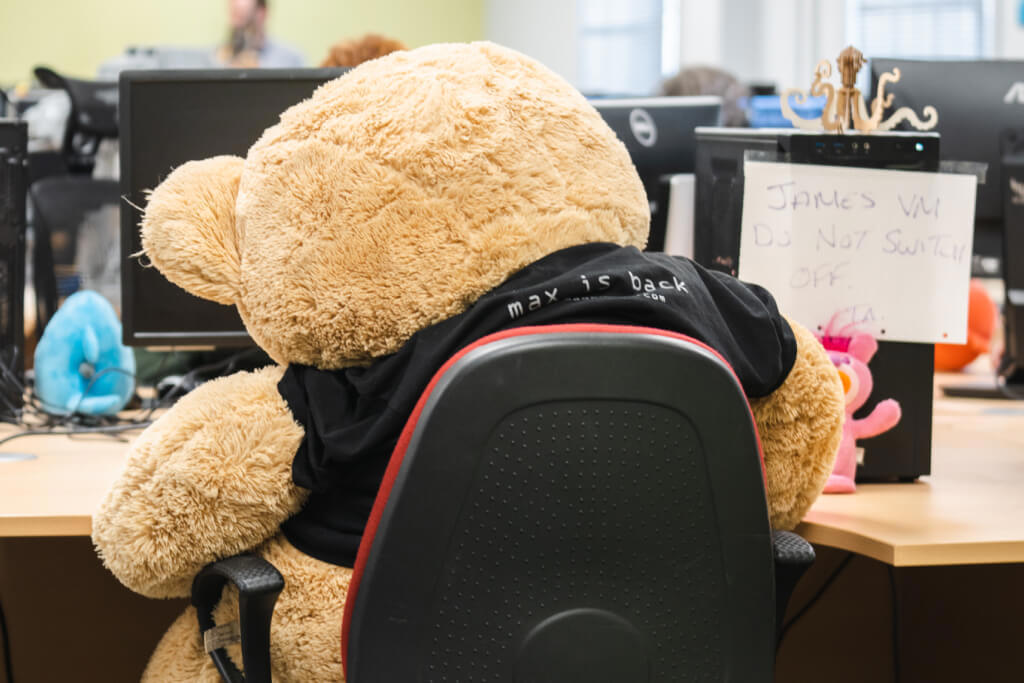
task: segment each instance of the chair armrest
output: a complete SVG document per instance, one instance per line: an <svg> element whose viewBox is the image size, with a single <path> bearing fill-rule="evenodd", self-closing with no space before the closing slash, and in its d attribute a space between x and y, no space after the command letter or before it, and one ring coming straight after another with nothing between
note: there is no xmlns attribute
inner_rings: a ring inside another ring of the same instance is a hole
<svg viewBox="0 0 1024 683"><path fill-rule="evenodd" d="M772 531L775 572L776 616L776 638L780 635L788 603L796 584L815 560L815 553L811 544L797 534L787 531Z"/></svg>
<svg viewBox="0 0 1024 683"><path fill-rule="evenodd" d="M206 650L213 660L222 678L230 683L271 683L270 656L270 626L275 602L284 585L284 579L274 566L262 558L249 554L242 554L212 563L203 568L192 583L191 603L196 609L199 628ZM218 626L214 623L213 612L221 597L223 589L229 581L238 588L239 596L239 620ZM226 646L241 640L244 675L227 655Z"/></svg>
<svg viewBox="0 0 1024 683"><path fill-rule="evenodd" d="M812 545L796 533L785 531L772 531L774 557L776 566L799 566L806 570L814 561L816 556Z"/></svg>

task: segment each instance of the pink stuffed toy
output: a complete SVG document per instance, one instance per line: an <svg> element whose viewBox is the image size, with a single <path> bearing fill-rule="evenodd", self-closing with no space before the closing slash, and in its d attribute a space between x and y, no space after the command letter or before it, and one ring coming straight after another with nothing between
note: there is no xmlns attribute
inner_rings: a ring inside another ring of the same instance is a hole
<svg viewBox="0 0 1024 683"><path fill-rule="evenodd" d="M824 493L850 493L855 491L854 479L857 463L855 440L878 435L894 427L902 417L899 403L892 399L886 399L878 403L867 417L856 419L852 416L867 400L873 388L873 382L868 363L878 349L877 343L870 334L856 334L851 338L824 337L823 343L833 363L839 371L845 392L845 418L840 445L833 469L824 489Z"/></svg>

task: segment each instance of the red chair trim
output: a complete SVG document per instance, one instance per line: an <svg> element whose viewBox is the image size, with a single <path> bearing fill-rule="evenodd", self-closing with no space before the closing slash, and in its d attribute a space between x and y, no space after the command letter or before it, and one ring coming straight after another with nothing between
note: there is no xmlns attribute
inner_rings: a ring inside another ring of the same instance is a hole
<svg viewBox="0 0 1024 683"><path fill-rule="evenodd" d="M342 643L342 662L347 676L347 652L351 618L357 593L373 541L389 497L421 413L434 388L447 371L464 356L475 349L490 343L509 338L539 334L566 333L606 333L649 334L687 341L711 353L725 364L739 385L738 379L728 362L714 349L700 341L686 335L664 330L639 326L592 324L583 323L520 327L495 333L484 337L461 349L445 363L435 374L421 396L408 419L393 452L379 489L361 541L346 598L341 635ZM754 426L763 476L766 480L763 451L752 411L751 420Z"/></svg>

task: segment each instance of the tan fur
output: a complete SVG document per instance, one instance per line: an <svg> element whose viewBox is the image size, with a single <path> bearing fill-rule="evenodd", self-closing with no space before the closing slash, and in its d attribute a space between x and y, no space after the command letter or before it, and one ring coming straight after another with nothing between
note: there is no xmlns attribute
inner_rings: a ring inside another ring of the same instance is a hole
<svg viewBox="0 0 1024 683"><path fill-rule="evenodd" d="M415 331L464 311L470 303L532 261L569 245L599 241L645 245L650 207L625 147L578 92L538 63L488 43L468 45L439 45L389 55L365 64L320 88L310 99L289 109L252 147L246 160L234 211L242 265L238 307L249 333L276 360L333 368L362 363L397 350ZM209 235L230 233L212 230L204 225L182 231L187 245L170 240L144 242L146 253L170 279L196 295L224 302L230 291L219 271L194 264L192 234L221 249ZM183 167L171 177L178 211L188 217L192 195L202 198L205 212L211 184L203 166ZM169 210L162 210L144 223L144 233L155 232ZM209 272L217 276L211 283L196 282L195 276ZM225 203L233 195L215 188ZM209 213L227 217L228 207ZM166 232L180 231L176 221ZM153 198L164 200L161 187Z"/></svg>
<svg viewBox="0 0 1024 683"><path fill-rule="evenodd" d="M841 437L844 411L844 395L838 373L822 346L812 334L797 323L790 321L798 343L797 357L793 368L782 386L769 396L751 401L764 452L770 517L773 528L787 530L795 527L821 492L831 471Z"/></svg>
<svg viewBox="0 0 1024 683"><path fill-rule="evenodd" d="M160 640L141 677L140 683L167 683L172 682L191 683L220 683L221 679L211 659L204 651L198 629L195 609L189 606L171 625ZM235 652L232 657L241 660Z"/></svg>
<svg viewBox="0 0 1024 683"><path fill-rule="evenodd" d="M291 482L291 463L303 434L275 387L284 370L274 367L251 373L241 373L206 383L183 398L133 443L126 468L93 518L93 541L106 566L130 589L151 597L187 597L194 574L208 562L249 549L277 533L279 524L300 509L307 493Z"/></svg>
<svg viewBox="0 0 1024 683"><path fill-rule="evenodd" d="M141 229L143 250L155 266L171 281L198 296L224 304L234 304L238 299L240 279L240 260L235 211L235 203L244 161L238 157L222 156L200 161L188 162L171 173L149 197Z"/></svg>
<svg viewBox="0 0 1024 683"><path fill-rule="evenodd" d="M300 363L331 369L366 363L397 350L415 331L464 311L483 294L531 262L565 247L597 241L644 246L650 214L643 188L625 149L589 104L564 81L534 61L496 45L436 45L376 59L323 86L310 99L289 109L252 147L246 159L220 157L181 166L152 193L142 227L144 253L171 280L195 295L237 306L251 336L282 365ZM351 572L303 556L283 539L277 527L301 506L307 494L291 481L291 462L303 435L276 389L281 366L208 383L182 400L135 442L125 470L94 519L94 542L105 563L127 587L153 597L186 595L196 571L210 561L253 548L277 566L287 581L274 615L271 644L275 681L340 681L339 624ZM822 487L836 446L842 406L836 373L812 337L798 329L800 348L795 370L777 392L754 405L765 446L773 524L792 527ZM166 682L217 680L202 649L191 609L172 625L155 652L143 680ZM237 601L231 592L218 608L223 621L232 620Z"/></svg>

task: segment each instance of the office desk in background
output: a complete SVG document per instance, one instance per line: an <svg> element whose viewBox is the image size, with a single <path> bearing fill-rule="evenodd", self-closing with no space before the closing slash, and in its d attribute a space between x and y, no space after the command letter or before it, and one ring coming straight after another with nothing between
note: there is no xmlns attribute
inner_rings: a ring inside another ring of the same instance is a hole
<svg viewBox="0 0 1024 683"><path fill-rule="evenodd" d="M834 574L836 578L793 625L780 648L777 664L778 682L866 683L1018 682L1024 680L1024 522L1024 401L949 399L936 392L933 425L932 474L915 483L863 484L855 494L821 496L797 531L815 545L819 558L796 591L786 618L793 619ZM938 376L936 384L973 380L968 376Z"/></svg>
<svg viewBox="0 0 1024 683"><path fill-rule="evenodd" d="M933 427L932 475L910 484L861 484L854 495L829 495L820 497L797 531L810 542L847 550L898 567L1004 563L1024 563L1024 402L946 399L936 400Z"/></svg>
<svg viewBox="0 0 1024 683"><path fill-rule="evenodd" d="M13 453L26 453L34 455L36 459L0 463L0 538L22 537L89 536L91 532L91 516L102 500L104 494L124 466L127 442L96 435L84 435L72 438L63 436L41 435L19 438L0 447L0 456ZM10 435L15 430L7 428L0 431L0 436Z"/></svg>
<svg viewBox="0 0 1024 683"><path fill-rule="evenodd" d="M791 602L791 617L850 552L855 558L790 631L779 654L778 683L892 681L890 644L892 576L899 596L899 681L1019 681L1024 679L1024 565L1024 403L936 399L932 475L917 483L861 485L855 495L821 497L798 530L818 546L819 559ZM123 465L127 444L107 438L38 436L0 444L0 453L23 451L37 453L37 460L0 463L0 594L10 626L15 673L18 683L59 680L135 681L161 633L184 606L185 601L156 601L135 596L117 583L97 560L89 539L90 517Z"/></svg>
<svg viewBox="0 0 1024 683"><path fill-rule="evenodd" d="M14 679L17 683L41 683L54 681L101 682L137 681L160 636L186 605L186 600L149 600L125 589L100 563L90 540L92 514L124 465L127 443L110 438L91 435L72 438L61 436L30 436L0 445L0 453L25 452L37 455L35 460L0 462L0 598L9 631ZM14 432L12 426L0 426L0 438ZM0 667L0 681L7 682Z"/></svg>

